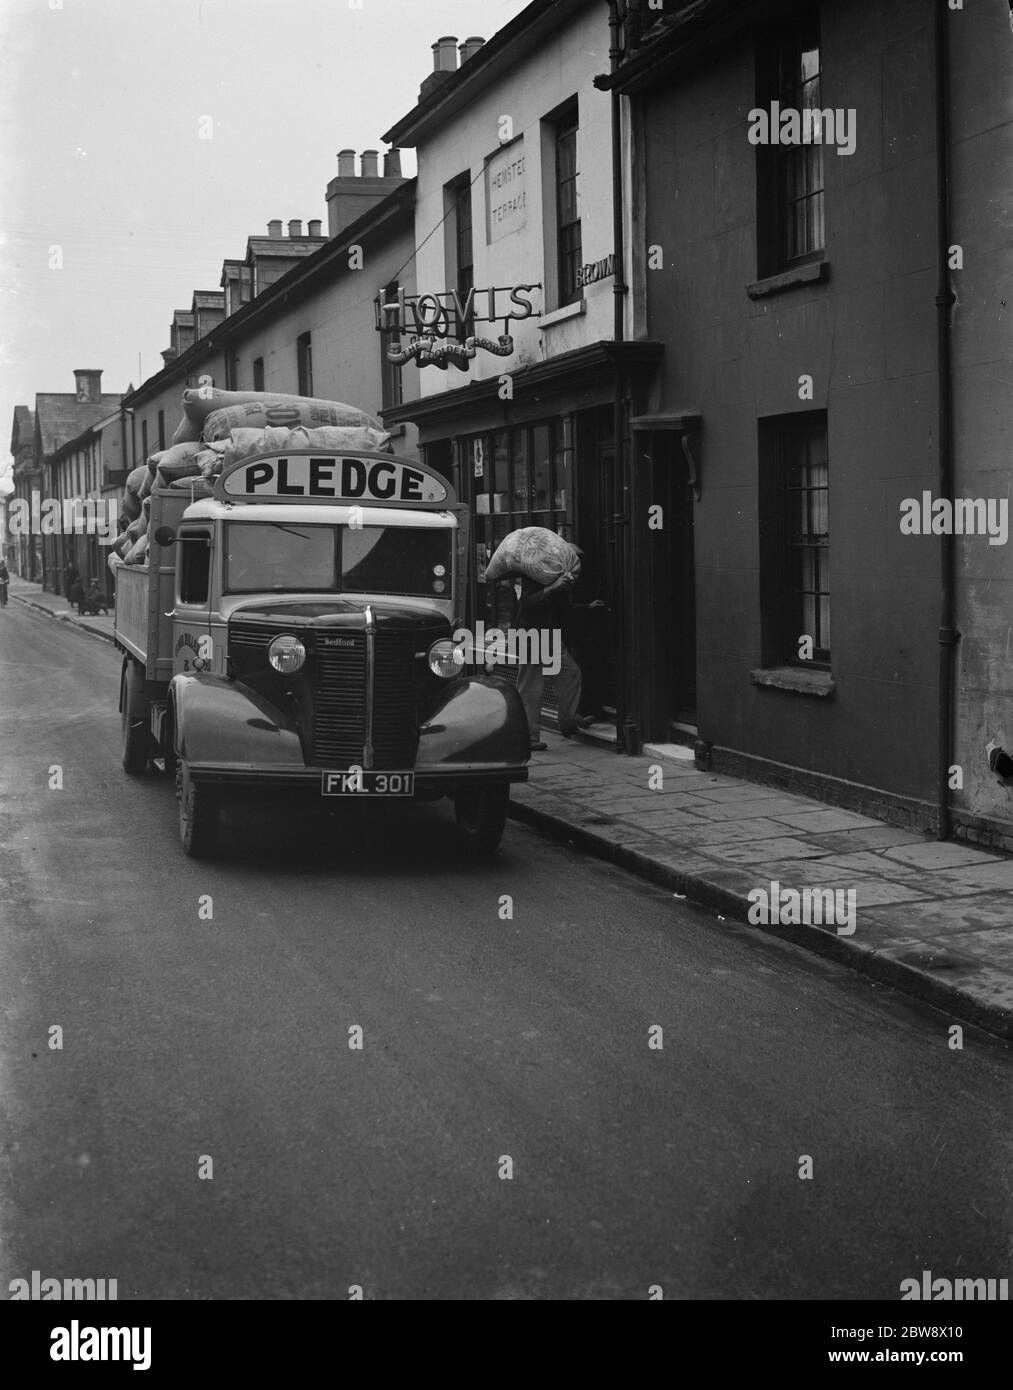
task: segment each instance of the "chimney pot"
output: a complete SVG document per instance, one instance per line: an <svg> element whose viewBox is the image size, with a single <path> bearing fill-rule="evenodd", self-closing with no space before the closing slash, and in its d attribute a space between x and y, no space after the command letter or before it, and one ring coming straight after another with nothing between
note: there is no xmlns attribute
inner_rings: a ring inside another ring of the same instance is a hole
<svg viewBox="0 0 1013 1390"><path fill-rule="evenodd" d="M393 148L384 154L383 169L384 177L402 177L400 153L400 149Z"/></svg>
<svg viewBox="0 0 1013 1390"><path fill-rule="evenodd" d="M290 239L302 238L302 223L301 219L295 219L288 222L288 234Z"/></svg>
<svg viewBox="0 0 1013 1390"><path fill-rule="evenodd" d="M456 36L441 37L432 47L434 55L434 71L444 71L451 72L457 69L458 52Z"/></svg>
<svg viewBox="0 0 1013 1390"><path fill-rule="evenodd" d="M277 239L282 237L282 219L275 219L268 222L268 234L270 238Z"/></svg>
<svg viewBox="0 0 1013 1390"><path fill-rule="evenodd" d="M321 237L322 220L318 219L313 219L308 221L307 226L307 235L311 237Z"/></svg>
<svg viewBox="0 0 1013 1390"><path fill-rule="evenodd" d="M378 162L379 156L377 150L363 150L361 156L361 176L364 178L377 178L379 174Z"/></svg>
<svg viewBox="0 0 1013 1390"><path fill-rule="evenodd" d="M468 38L459 46L460 60L462 65L476 53L484 44L484 38L473 36Z"/></svg>
<svg viewBox="0 0 1013 1390"><path fill-rule="evenodd" d="M355 178L355 153L354 149L342 149L338 154L338 177L343 178Z"/></svg>

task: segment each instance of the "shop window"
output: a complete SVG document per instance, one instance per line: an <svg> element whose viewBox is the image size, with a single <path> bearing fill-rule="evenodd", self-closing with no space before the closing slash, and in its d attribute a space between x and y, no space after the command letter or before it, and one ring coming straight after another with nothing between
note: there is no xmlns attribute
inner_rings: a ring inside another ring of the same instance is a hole
<svg viewBox="0 0 1013 1390"><path fill-rule="evenodd" d="M763 662L765 666L795 665L830 668L830 574L829 471L826 412L815 412L760 421L760 492L761 602L763 622ZM803 639L811 638L811 657L806 655L810 648Z"/></svg>
<svg viewBox="0 0 1013 1390"><path fill-rule="evenodd" d="M484 563L508 533L531 524L566 533L569 520L565 504L569 495L568 469L564 462L561 421L553 420L463 439L462 453L473 484L474 525L479 591L479 614L489 624L501 621L501 610L512 603L507 586L484 584Z"/></svg>

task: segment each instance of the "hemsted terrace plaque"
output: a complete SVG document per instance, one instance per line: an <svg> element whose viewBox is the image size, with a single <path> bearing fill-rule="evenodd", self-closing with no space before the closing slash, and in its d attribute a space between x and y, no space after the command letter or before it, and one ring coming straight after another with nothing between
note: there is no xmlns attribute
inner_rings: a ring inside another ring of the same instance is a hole
<svg viewBox="0 0 1013 1390"><path fill-rule="evenodd" d="M485 166L487 222L487 243L491 244L520 229L526 224L526 184L524 142L522 135L488 158Z"/></svg>

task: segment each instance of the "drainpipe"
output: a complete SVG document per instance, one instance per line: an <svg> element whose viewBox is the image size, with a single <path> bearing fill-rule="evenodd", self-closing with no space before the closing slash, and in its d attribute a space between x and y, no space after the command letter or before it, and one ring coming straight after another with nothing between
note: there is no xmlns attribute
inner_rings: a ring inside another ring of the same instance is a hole
<svg viewBox="0 0 1013 1390"><path fill-rule="evenodd" d="M937 292L935 299L937 318L938 497L953 501L954 489L951 312L955 299L949 275L950 215L949 199L948 42L948 0L936 0L934 20L934 60L936 173ZM938 814L937 838L945 841L951 834L949 774L953 753L953 724L956 645L960 637L954 625L956 537L951 533L940 536L940 607L939 628L937 795Z"/></svg>
<svg viewBox="0 0 1013 1390"><path fill-rule="evenodd" d="M631 667L632 646L627 608L628 582L627 567L631 560L624 426L624 374L617 364L613 405L614 479L615 593L618 679L617 714L617 750L632 754L640 751L639 733L630 708L633 673ZM623 206L623 169L621 128L621 94L614 88L610 91L614 259L614 341L618 345L624 341L624 301L627 289L625 277ZM625 7L621 10L620 0L609 0L610 70L613 74L617 71L622 55L619 30Z"/></svg>

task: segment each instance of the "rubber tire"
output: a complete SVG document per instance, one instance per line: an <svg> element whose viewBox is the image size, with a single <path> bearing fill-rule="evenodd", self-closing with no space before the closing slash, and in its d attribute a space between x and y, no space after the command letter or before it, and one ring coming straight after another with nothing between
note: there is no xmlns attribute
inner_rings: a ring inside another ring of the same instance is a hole
<svg viewBox="0 0 1013 1390"><path fill-rule="evenodd" d="M460 833L467 847L477 856L491 856L498 848L505 827L510 796L510 789L508 784L485 787L477 787L457 792L454 797L455 816Z"/></svg>
<svg viewBox="0 0 1013 1390"><path fill-rule="evenodd" d="M192 779L188 765L182 758L176 762L175 781L178 804L180 840L185 853L191 858L206 859L216 856L221 804L219 794L212 788L199 784Z"/></svg>
<svg viewBox="0 0 1013 1390"><path fill-rule="evenodd" d="M129 775L143 775L147 771L155 751L155 743L145 720L132 718L130 712L132 705L136 705L139 690L144 684L144 679L137 664L129 658L125 658L121 682L121 715L122 767Z"/></svg>

